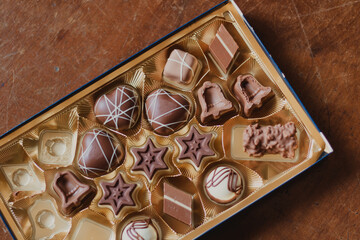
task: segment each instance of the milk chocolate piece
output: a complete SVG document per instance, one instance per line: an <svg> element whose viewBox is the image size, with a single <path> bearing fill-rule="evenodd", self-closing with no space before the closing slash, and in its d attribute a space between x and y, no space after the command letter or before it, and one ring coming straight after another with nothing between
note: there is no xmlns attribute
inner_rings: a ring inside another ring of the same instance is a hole
<svg viewBox="0 0 360 240"><path fill-rule="evenodd" d="M157 231L153 224L151 219L149 217L148 219L144 219L132 221L128 224L127 224L122 233L121 238L123 240L158 240L159 238Z"/></svg>
<svg viewBox="0 0 360 240"><path fill-rule="evenodd" d="M163 169L168 169L168 168L164 161L164 157L168 149L167 147L156 147L150 138L149 137L144 147L140 148L132 148L131 150L135 157L135 163L133 167L132 168L133 171L138 171L140 170L144 172L149 180L152 180L153 177L156 172L157 171Z"/></svg>
<svg viewBox="0 0 360 240"><path fill-rule="evenodd" d="M231 111L235 109L234 108L232 102L226 99L219 85L215 83L211 83L210 81L205 81L202 87L198 89L198 97L202 111L200 117L202 122L204 123L219 119L222 115Z"/></svg>
<svg viewBox="0 0 360 240"><path fill-rule="evenodd" d="M111 172L115 168L120 165L123 159L124 155L123 149L121 145L109 134L105 130L99 129L91 129L85 133L82 139L81 143L79 156L78 160L78 164L79 168L83 174L89 177L96 177Z"/></svg>
<svg viewBox="0 0 360 240"><path fill-rule="evenodd" d="M180 146L181 147L181 151L179 155L179 160L190 159L197 166L195 167L199 167L203 159L207 156L214 156L215 154L214 152L209 145L213 134L209 133L202 134L193 126L192 126L190 131L187 136L177 137L176 140Z"/></svg>
<svg viewBox="0 0 360 240"><path fill-rule="evenodd" d="M64 214L68 215L72 214L75 210L79 210L87 206L85 205L90 202L94 196L95 190L88 185L81 182L71 171L65 170L66 171L57 172L54 177L53 188L54 190L60 198L61 202L61 209Z"/></svg>
<svg viewBox="0 0 360 240"><path fill-rule="evenodd" d="M165 182L164 181L163 189L164 195L163 212L188 225L191 226L193 225L192 215L193 215L192 211L193 197L192 195L181 190Z"/></svg>
<svg viewBox="0 0 360 240"><path fill-rule="evenodd" d="M218 203L222 204L226 204L230 203L234 201L239 197L243 190L244 186L241 178L238 172L231 167L225 166L218 166L209 173L205 180L205 189L209 198Z"/></svg>
<svg viewBox="0 0 360 240"><path fill-rule="evenodd" d="M30 206L28 210L28 214L32 227L32 239L40 239L42 240L47 239L51 239L57 234L64 232L68 232L70 228L70 222L65 219L59 215L52 201L47 199L46 200L38 199Z"/></svg>
<svg viewBox="0 0 360 240"><path fill-rule="evenodd" d="M120 130L124 130L132 128L137 122L140 114L140 98L135 88L128 85L121 85L115 89L105 94L98 98L95 105L94 110L95 115L99 122L109 127L114 128Z"/></svg>
<svg viewBox="0 0 360 240"><path fill-rule="evenodd" d="M110 205L115 215L118 215L122 208L126 206L135 206L135 203L132 197L132 194L135 189L136 185L137 184L130 184L125 182L122 177L120 173L119 173L114 180L108 182L106 181L100 182L100 185L102 189L103 193L103 194L99 202L99 205Z"/></svg>
<svg viewBox="0 0 360 240"><path fill-rule="evenodd" d="M99 239L104 240L113 240L115 237L113 232L112 229L99 223L87 218L82 218L77 225L73 234L71 238L71 240L85 240L83 239L89 240L93 239L95 240Z"/></svg>
<svg viewBox="0 0 360 240"><path fill-rule="evenodd" d="M146 100L145 107L148 121L152 127L154 132L161 135L168 135L173 133L183 127L187 123L189 118L191 114L190 107L190 103L188 99L183 95L174 92L170 92L161 88L150 93Z"/></svg>
<svg viewBox="0 0 360 240"><path fill-rule="evenodd" d="M30 164L7 164L5 165L1 165L0 167L6 178L11 188L15 193L19 191L32 191L37 192L44 191L45 189L45 183L40 181L38 177L35 173L34 170Z"/></svg>
<svg viewBox="0 0 360 240"><path fill-rule="evenodd" d="M76 139L72 133L67 131L57 130L43 130L40 135L39 144L39 161L44 164L51 165L59 165L66 166L71 164L73 160L75 155L76 145Z"/></svg>
<svg viewBox="0 0 360 240"><path fill-rule="evenodd" d="M249 125L245 130L243 134L243 141L244 151L248 153L251 156L260 157L267 153L270 154L276 154L280 153L282 157L287 158L294 158L295 154L295 151L298 147L296 135L296 128L294 122L289 122L284 125L278 124L274 126L260 126L259 124Z"/></svg>
<svg viewBox="0 0 360 240"><path fill-rule="evenodd" d="M178 49L174 49L167 60L166 64L163 71L163 77L171 82L176 82L182 84L190 84L194 77L198 66L198 60L191 54Z"/></svg>
<svg viewBox="0 0 360 240"><path fill-rule="evenodd" d="M246 117L249 117L255 108L260 108L265 101L271 98L274 94L271 88L262 86L256 79L256 78L249 74L245 75L241 75L237 77L237 80L233 88L234 93L236 97L239 101L243 109L243 111Z"/></svg>
<svg viewBox="0 0 360 240"><path fill-rule="evenodd" d="M235 41L227 30L224 25L221 24L221 25L218 30L215 37L209 46L209 49L211 54L214 58L220 67L223 71L223 72L227 72L228 68L236 53L239 48L239 47Z"/></svg>

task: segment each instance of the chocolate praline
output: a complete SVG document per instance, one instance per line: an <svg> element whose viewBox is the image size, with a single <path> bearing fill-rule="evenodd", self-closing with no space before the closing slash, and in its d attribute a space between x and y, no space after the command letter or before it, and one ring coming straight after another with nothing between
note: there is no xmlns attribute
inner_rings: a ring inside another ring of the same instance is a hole
<svg viewBox="0 0 360 240"><path fill-rule="evenodd" d="M121 239L124 240L135 240L139 239L144 240L155 240L159 239L158 233L150 218L146 219L141 219L132 221L126 225L123 231L122 232Z"/></svg>
<svg viewBox="0 0 360 240"><path fill-rule="evenodd" d="M205 180L204 185L205 190L209 198L217 203L222 204L228 204L233 202L238 199L238 198L242 193L244 188L244 184L241 176L236 170L229 166L222 165L212 169L210 173L206 176Z"/></svg>
<svg viewBox="0 0 360 240"><path fill-rule="evenodd" d="M110 172L120 165L123 159L124 155L124 151L122 145L111 136L107 131L100 129L91 129L85 133L83 137L81 142L78 160L78 166L83 174L89 177L96 177Z"/></svg>
<svg viewBox="0 0 360 240"><path fill-rule="evenodd" d="M120 130L124 130L132 128L137 122L139 117L140 109L140 98L135 88L128 85L121 85L115 89L105 94L98 98L95 105L94 110L95 115L99 122L109 127L114 128Z"/></svg>
<svg viewBox="0 0 360 240"><path fill-rule="evenodd" d="M191 114L190 107L191 109L191 104L188 99L184 95L173 92L168 91L164 89L157 89L149 94L146 100L145 105L147 119L153 129L154 132L161 135L169 135L180 129L182 127L187 123Z"/></svg>

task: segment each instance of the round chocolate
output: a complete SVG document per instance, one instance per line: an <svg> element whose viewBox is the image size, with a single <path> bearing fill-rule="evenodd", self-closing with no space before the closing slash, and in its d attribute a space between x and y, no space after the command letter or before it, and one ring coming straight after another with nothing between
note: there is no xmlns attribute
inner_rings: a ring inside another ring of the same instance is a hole
<svg viewBox="0 0 360 240"><path fill-rule="evenodd" d="M134 240L138 239L147 240L155 240L159 239L158 234L156 229L153 225L151 221L151 219L146 219L142 220L138 220L132 221L128 224L127 224L122 233L121 239L124 240Z"/></svg>
<svg viewBox="0 0 360 240"><path fill-rule="evenodd" d="M218 166L211 171L205 179L205 189L207 194L210 199L218 203L223 204L227 204L232 202L238 199L238 198L242 193L244 188L242 178L236 170L231 167L225 166Z"/></svg>
<svg viewBox="0 0 360 240"><path fill-rule="evenodd" d="M31 180L31 177L29 173L26 169L21 168L17 170L13 173L13 179L12 179L14 184L19 187L25 186L29 184Z"/></svg>
<svg viewBox="0 0 360 240"><path fill-rule="evenodd" d="M162 135L168 135L173 133L183 127L187 123L189 118L191 114L190 107L190 103L188 99L183 95L162 89L158 89L150 93L146 100L145 106L147 118L155 133Z"/></svg>
<svg viewBox="0 0 360 240"><path fill-rule="evenodd" d="M94 110L95 115L99 122L109 127L114 128L120 130L124 130L132 128L138 120L140 111L140 99L136 89L128 85L121 85L115 89L105 94L98 98L95 105Z"/></svg>
<svg viewBox="0 0 360 240"><path fill-rule="evenodd" d="M93 129L86 132L83 137L81 142L79 155L78 162L78 166L83 174L89 177L95 177L106 174L110 172L120 165L123 159L124 155L123 149L120 143L104 130L98 129Z"/></svg>

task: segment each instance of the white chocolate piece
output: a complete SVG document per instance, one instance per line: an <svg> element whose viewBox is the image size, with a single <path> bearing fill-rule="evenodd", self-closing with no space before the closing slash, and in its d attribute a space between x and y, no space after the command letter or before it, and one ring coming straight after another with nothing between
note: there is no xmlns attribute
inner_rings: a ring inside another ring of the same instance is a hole
<svg viewBox="0 0 360 240"><path fill-rule="evenodd" d="M39 180L38 176L35 173L31 165L29 164L8 164L6 165L1 165L0 167L6 178L9 184L9 185L13 192L24 191L28 191L41 192L45 190L45 183Z"/></svg>
<svg viewBox="0 0 360 240"><path fill-rule="evenodd" d="M230 203L237 199L242 192L243 188L243 182L241 177L238 172L230 167L219 166L211 171L206 178L205 183L205 189L209 197L214 201L218 203L225 204Z"/></svg>
<svg viewBox="0 0 360 240"><path fill-rule="evenodd" d="M95 240L99 239L104 240L111 240L115 239L115 236L113 232L110 228L103 225L87 218L84 218L79 221L73 234L72 235L71 240L84 240L82 239L91 240Z"/></svg>
<svg viewBox="0 0 360 240"><path fill-rule="evenodd" d="M138 220L130 222L127 226L126 226L122 232L121 239L124 240L132 240L136 239L151 240L156 240L158 239L158 235L157 231L153 225L150 220Z"/></svg>
<svg viewBox="0 0 360 240"><path fill-rule="evenodd" d="M72 134L71 132L58 130L57 131L51 130L45 130L41 132L39 142L39 150L38 148L39 156L39 161L44 164L51 165L60 165L64 166L71 165L75 155L76 146L76 134Z"/></svg>
<svg viewBox="0 0 360 240"><path fill-rule="evenodd" d="M57 211L53 202L48 199L44 200L42 199L38 199L29 207L28 212L29 217L32 227L33 232L32 239L44 240L53 238L57 234L63 232L69 232L71 225L69 221L59 215Z"/></svg>

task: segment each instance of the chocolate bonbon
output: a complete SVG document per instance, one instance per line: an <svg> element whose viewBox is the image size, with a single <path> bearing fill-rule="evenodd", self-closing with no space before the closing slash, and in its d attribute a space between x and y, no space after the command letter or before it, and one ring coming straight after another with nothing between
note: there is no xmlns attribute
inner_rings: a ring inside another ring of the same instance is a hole
<svg viewBox="0 0 360 240"><path fill-rule="evenodd" d="M177 137L176 140L180 146L181 150L178 158L181 160L190 159L194 163L196 167L199 167L203 159L208 156L214 156L215 153L210 146L210 142L212 137L212 133L206 133L202 134L195 128L197 127L192 126L187 136Z"/></svg>
<svg viewBox="0 0 360 240"><path fill-rule="evenodd" d="M254 109L261 107L265 101L271 98L274 94L271 88L262 86L257 80L256 78L249 74L243 75L238 76L233 88L234 93L241 105L244 113L246 117L249 117Z"/></svg>
<svg viewBox="0 0 360 240"><path fill-rule="evenodd" d="M226 204L234 202L241 194L244 188L242 179L240 175L236 170L229 166L218 166L209 173L205 179L204 187L209 198L217 203Z"/></svg>
<svg viewBox="0 0 360 240"><path fill-rule="evenodd" d="M113 240L115 237L115 235L111 228L108 227L96 221L86 218L84 218L79 221L71 238L71 240L77 240L92 239Z"/></svg>
<svg viewBox="0 0 360 240"><path fill-rule="evenodd" d="M148 219L141 219L132 221L126 225L123 231L122 230L121 239L124 240L156 240L160 239L157 231L153 224L151 218L146 218Z"/></svg>
<svg viewBox="0 0 360 240"><path fill-rule="evenodd" d="M124 155L123 149L120 143L115 140L109 133L104 130L100 129L91 129L84 134L81 143L80 150L78 158L78 166L82 173L87 176L92 177L96 177L110 172L122 162Z"/></svg>
<svg viewBox="0 0 360 240"><path fill-rule="evenodd" d="M44 191L45 189L45 183L39 180L39 178L36 174L33 168L30 164L10 164L8 165L1 165L0 167L5 176L7 181L13 192L24 191Z"/></svg>
<svg viewBox="0 0 360 240"><path fill-rule="evenodd" d="M163 187L164 197L163 208L163 212L184 223L190 226L194 225L193 224L193 196L190 194L171 185L164 181Z"/></svg>
<svg viewBox="0 0 360 240"><path fill-rule="evenodd" d="M235 55L239 48L239 47L231 35L227 30L223 24L221 24L215 36L215 37L209 46L209 48L210 52L222 70L223 72L227 72L228 69Z"/></svg>
<svg viewBox="0 0 360 240"><path fill-rule="evenodd" d="M168 135L173 133L178 130L186 124L191 114L190 107L191 109L191 105L188 99L184 95L173 92L168 91L164 89L157 89L149 94L146 100L145 107L148 121L152 127L154 132L161 135Z"/></svg>
<svg viewBox="0 0 360 240"><path fill-rule="evenodd" d="M70 222L65 219L58 214L56 209L52 201L48 199L37 199L29 208L27 212L32 226L32 239L41 239L43 240L48 239L52 239L55 235L60 233L69 231L70 227Z"/></svg>
<svg viewBox="0 0 360 240"><path fill-rule="evenodd" d="M244 151L248 153L250 156L259 157L263 156L265 154L275 154L279 153L282 157L287 158L295 158L295 151L298 147L296 133L296 128L294 122L289 122L283 125L279 124L272 126L260 126L259 124L249 125L245 130L243 134L243 141Z"/></svg>
<svg viewBox="0 0 360 240"><path fill-rule="evenodd" d="M86 203L90 202L94 196L94 189L88 185L83 183L69 170L66 170L61 172L57 172L54 177L53 188L54 190L60 198L61 202L61 208L62 212L66 215L72 214L75 210L79 210L82 208L86 207Z"/></svg>
<svg viewBox="0 0 360 240"><path fill-rule="evenodd" d="M99 205L106 205L110 206L115 215L118 215L123 207L128 206L136 206L132 195L136 187L136 184L130 183L126 183L120 173L119 172L117 176L113 180L109 181L103 181L99 183L103 192L102 196L99 202Z"/></svg>
<svg viewBox="0 0 360 240"><path fill-rule="evenodd" d="M137 123L140 113L140 97L135 88L128 85L120 85L115 89L105 94L98 98L95 104L94 111L95 115L99 122L109 127L114 128L120 130L124 130L132 128Z"/></svg>
<svg viewBox="0 0 360 240"><path fill-rule="evenodd" d="M146 143L143 147L139 148L132 148L131 151L134 155L135 157L135 162L132 168L133 171L143 171L149 180L152 180L153 177L156 172L157 171L163 169L169 169L164 161L164 159L165 155L168 149L167 147L156 147L150 137L147 141Z"/></svg>
<svg viewBox="0 0 360 240"><path fill-rule="evenodd" d="M44 164L53 165L60 165L65 166L71 164L74 158L76 146L76 140L71 132L67 131L53 130L43 130L40 135L39 144L39 161Z"/></svg>
<svg viewBox="0 0 360 240"><path fill-rule="evenodd" d="M198 97L201 108L201 113L200 118L203 123L209 122L209 121L218 119L224 114L234 110L232 102L226 99L220 87L217 83L213 83L207 80L198 90Z"/></svg>
<svg viewBox="0 0 360 240"><path fill-rule="evenodd" d="M197 69L199 65L198 60L192 54L183 51L179 49L174 49L167 60L166 64L163 71L163 76L166 81L173 82L183 84L189 84L193 81L196 74Z"/></svg>

